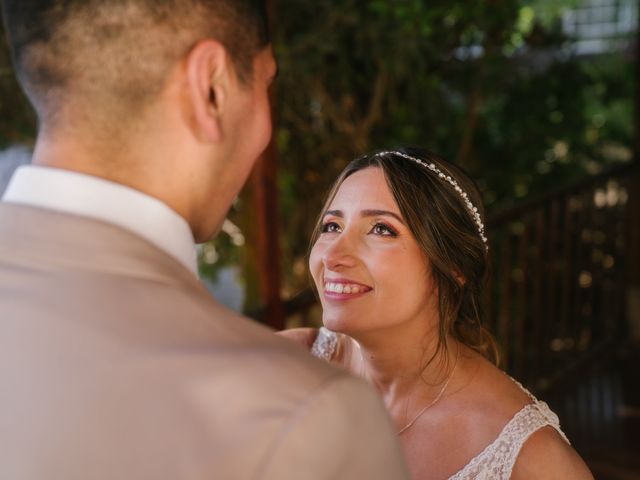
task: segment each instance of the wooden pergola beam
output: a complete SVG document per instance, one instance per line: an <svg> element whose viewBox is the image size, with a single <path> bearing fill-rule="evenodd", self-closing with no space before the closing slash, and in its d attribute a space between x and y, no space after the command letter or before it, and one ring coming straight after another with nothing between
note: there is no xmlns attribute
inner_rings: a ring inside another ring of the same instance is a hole
<svg viewBox="0 0 640 480"><path fill-rule="evenodd" d="M253 206L256 222L256 237L255 242L258 279L263 314L260 320L275 329L279 330L284 328L284 311L280 292L281 282L281 254L279 238L280 227L278 209L277 168L277 158L275 144L272 136L271 142L262 156L258 161L252 173L251 184L253 192ZM267 4L269 19L272 19L272 1L268 0ZM275 105L275 94L272 88L271 95L271 104ZM271 123L276 124L274 113Z"/></svg>
<svg viewBox="0 0 640 480"><path fill-rule="evenodd" d="M258 281L262 307L261 321L266 324L278 330L284 328L284 315L280 292L281 277L280 270L280 263L281 255L278 234L280 230L279 221L277 195L277 167L275 147L272 142L258 162L252 174L251 184L253 192L252 197L256 223L255 227L256 235L255 241Z"/></svg>

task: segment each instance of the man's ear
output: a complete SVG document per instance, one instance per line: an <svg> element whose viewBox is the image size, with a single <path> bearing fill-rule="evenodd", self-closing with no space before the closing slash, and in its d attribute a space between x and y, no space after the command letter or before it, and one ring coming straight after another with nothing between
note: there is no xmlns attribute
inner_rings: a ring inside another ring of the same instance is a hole
<svg viewBox="0 0 640 480"><path fill-rule="evenodd" d="M206 40L198 43L190 52L186 60L186 71L194 122L195 133L202 140L214 143L219 142L223 137L222 122L222 116L225 111L229 89L232 83L233 75L226 50L222 44L213 40Z"/></svg>

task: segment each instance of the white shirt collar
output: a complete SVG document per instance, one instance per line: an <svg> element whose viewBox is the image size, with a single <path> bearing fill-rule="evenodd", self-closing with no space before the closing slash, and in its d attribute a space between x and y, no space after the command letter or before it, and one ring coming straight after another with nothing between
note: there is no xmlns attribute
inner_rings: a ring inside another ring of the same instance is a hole
<svg viewBox="0 0 640 480"><path fill-rule="evenodd" d="M187 221L162 202L137 190L93 176L59 169L30 165L19 167L15 172L2 199L6 202L34 206L93 218L113 224L137 234L175 258L196 275L198 270L193 236Z"/></svg>

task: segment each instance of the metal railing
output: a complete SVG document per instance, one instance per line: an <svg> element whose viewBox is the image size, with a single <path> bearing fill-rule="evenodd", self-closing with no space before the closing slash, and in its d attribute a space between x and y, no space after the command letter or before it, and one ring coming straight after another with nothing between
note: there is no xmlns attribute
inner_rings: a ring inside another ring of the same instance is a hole
<svg viewBox="0 0 640 480"><path fill-rule="evenodd" d="M538 392L553 388L566 376L592 361L621 339L626 329L625 309L627 281L626 256L632 246L628 244L628 227L632 217L629 206L630 188L638 171L637 164L632 164L606 172L491 217L487 223L493 246L493 274L487 297L489 327L498 340L503 358L502 367Z"/></svg>

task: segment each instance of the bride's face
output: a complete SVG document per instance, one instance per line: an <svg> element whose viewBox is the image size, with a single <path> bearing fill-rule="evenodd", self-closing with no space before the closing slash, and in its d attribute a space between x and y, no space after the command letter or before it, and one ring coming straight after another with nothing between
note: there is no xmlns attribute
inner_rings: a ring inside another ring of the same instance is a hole
<svg viewBox="0 0 640 480"><path fill-rule="evenodd" d="M321 234L311 250L310 269L322 303L324 324L330 329L352 335L380 329L414 325L421 330L437 310L437 296L432 283L429 262L405 223L380 168L369 167L353 174L343 182L322 220Z"/></svg>

